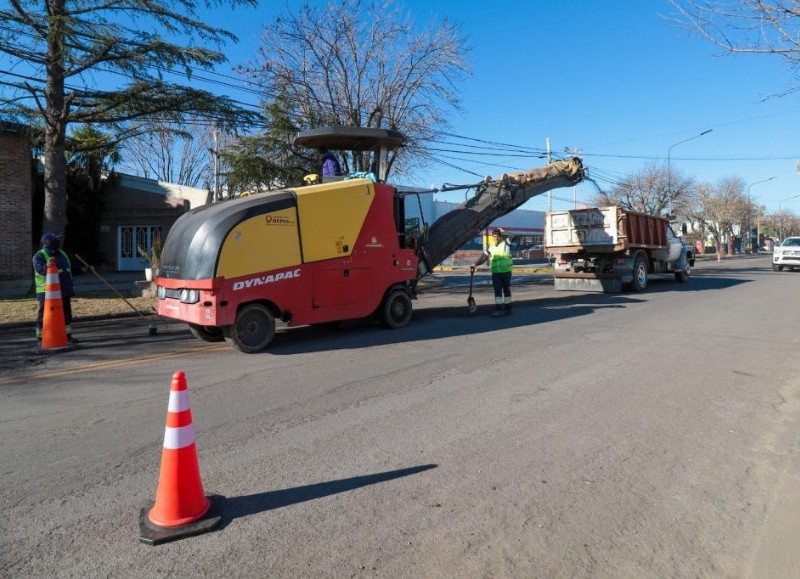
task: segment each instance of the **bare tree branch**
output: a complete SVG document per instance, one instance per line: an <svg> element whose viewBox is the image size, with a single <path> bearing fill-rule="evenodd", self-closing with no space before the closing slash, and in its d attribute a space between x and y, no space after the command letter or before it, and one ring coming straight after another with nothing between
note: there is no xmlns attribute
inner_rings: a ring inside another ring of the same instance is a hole
<svg viewBox="0 0 800 579"><path fill-rule="evenodd" d="M321 8L305 5L268 25L264 31L258 60L239 70L262 92L265 103L280 101L287 105L286 116L291 124L304 128L338 125L397 129L410 138L409 146L390 155L389 166L400 173L426 160L424 145L436 132L447 127L448 113L459 106L458 84L469 72L464 45L458 28L446 20L432 24L418 33L391 3L369 0L345 0L329 3ZM369 171L372 161L368 155L354 154L342 159L345 171Z"/></svg>

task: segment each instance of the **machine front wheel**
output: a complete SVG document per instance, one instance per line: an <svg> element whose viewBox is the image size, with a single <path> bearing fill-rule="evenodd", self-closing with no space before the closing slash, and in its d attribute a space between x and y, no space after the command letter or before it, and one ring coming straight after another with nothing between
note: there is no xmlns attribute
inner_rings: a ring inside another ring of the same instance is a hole
<svg viewBox="0 0 800 579"><path fill-rule="evenodd" d="M275 332L275 319L271 310L263 304L249 304L240 309L233 324L224 328L224 337L227 343L237 350L244 353L256 353L266 348L273 339Z"/></svg>
<svg viewBox="0 0 800 579"><path fill-rule="evenodd" d="M379 308L378 317L381 323L386 327L392 329L402 328L408 324L412 315L412 304L411 299L407 292L402 290L392 290L386 297Z"/></svg>
<svg viewBox="0 0 800 579"><path fill-rule="evenodd" d="M224 340L224 336L221 328L213 326L205 326L194 324L189 324L189 329L193 336L206 342L220 342Z"/></svg>

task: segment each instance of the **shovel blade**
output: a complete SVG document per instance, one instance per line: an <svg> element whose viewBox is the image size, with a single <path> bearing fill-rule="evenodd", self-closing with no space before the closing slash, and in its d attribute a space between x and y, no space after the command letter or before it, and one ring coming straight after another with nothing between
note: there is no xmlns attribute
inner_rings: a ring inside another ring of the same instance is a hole
<svg viewBox="0 0 800 579"><path fill-rule="evenodd" d="M469 297L467 301L468 307L470 313L475 313L477 310L477 306L475 301L473 297Z"/></svg>

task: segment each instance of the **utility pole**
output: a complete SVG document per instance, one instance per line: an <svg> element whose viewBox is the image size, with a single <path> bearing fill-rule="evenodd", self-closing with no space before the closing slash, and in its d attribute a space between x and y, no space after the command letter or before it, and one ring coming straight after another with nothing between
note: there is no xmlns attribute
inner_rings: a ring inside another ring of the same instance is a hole
<svg viewBox="0 0 800 579"><path fill-rule="evenodd" d="M565 147L564 152L574 157L582 158L581 154L582 150L580 148L576 148L570 149L569 147ZM573 185L573 209L577 209L577 185Z"/></svg>
<svg viewBox="0 0 800 579"><path fill-rule="evenodd" d="M671 174L671 166L670 162L671 156L671 150L676 146L698 138L707 134L713 131L713 129L708 129L696 135L675 143L668 148L667 161L667 169L668 177L667 192L669 199L669 213L674 214L674 196L672 191Z"/></svg>
<svg viewBox="0 0 800 579"><path fill-rule="evenodd" d="M214 201L217 202L221 200L221 195L219 179L218 154L218 131L215 129L213 132L214 150L213 148L214 166Z"/></svg>
<svg viewBox="0 0 800 579"><path fill-rule="evenodd" d="M550 141L550 137L546 137L546 142L547 162L549 166L552 161ZM552 212L552 190L548 192L548 212Z"/></svg>
<svg viewBox="0 0 800 579"><path fill-rule="evenodd" d="M752 242L752 203L750 191L753 186L759 184L767 182L778 177L774 176L767 179L750 184L747 189L747 200L748 204L747 215L747 231L748 247L751 253L758 253L753 251ZM760 218L759 216L757 228L756 243L760 244L759 228L760 230ZM745 251L743 247L741 251Z"/></svg>

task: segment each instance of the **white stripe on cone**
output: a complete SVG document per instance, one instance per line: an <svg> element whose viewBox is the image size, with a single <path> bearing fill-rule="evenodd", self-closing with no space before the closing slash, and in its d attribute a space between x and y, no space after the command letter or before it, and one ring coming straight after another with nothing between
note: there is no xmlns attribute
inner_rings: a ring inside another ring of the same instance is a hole
<svg viewBox="0 0 800 579"><path fill-rule="evenodd" d="M179 391L170 391L168 407L168 412L182 412L190 409L188 390L181 390Z"/></svg>
<svg viewBox="0 0 800 579"><path fill-rule="evenodd" d="M163 447L166 449L179 449L187 447L195 442L195 432L192 424L190 424L185 426L176 428L174 427L166 427Z"/></svg>

